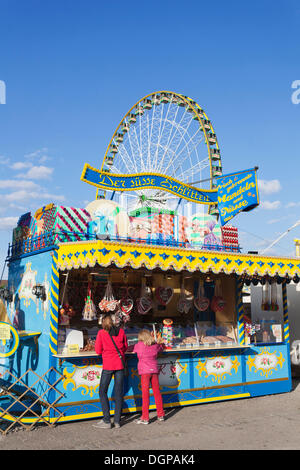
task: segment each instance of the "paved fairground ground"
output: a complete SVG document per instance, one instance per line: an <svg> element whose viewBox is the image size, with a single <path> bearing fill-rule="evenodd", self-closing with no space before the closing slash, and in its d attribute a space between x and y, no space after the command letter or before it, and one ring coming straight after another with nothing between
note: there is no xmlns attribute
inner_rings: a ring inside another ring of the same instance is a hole
<svg viewBox="0 0 300 470"><path fill-rule="evenodd" d="M163 453L181 450L300 450L300 378L296 376L293 380L293 390L288 393L245 399L167 409L165 422L157 422L155 412L150 412L150 425L138 425L134 422L139 415L135 414L128 414L123 417L123 424L120 429L95 429L92 425L100 420L90 420L61 424L51 427L41 425L29 431L22 429L16 429L0 437L0 450L102 450L102 455L113 456L113 451L124 450L130 455L135 450L159 450Z"/></svg>

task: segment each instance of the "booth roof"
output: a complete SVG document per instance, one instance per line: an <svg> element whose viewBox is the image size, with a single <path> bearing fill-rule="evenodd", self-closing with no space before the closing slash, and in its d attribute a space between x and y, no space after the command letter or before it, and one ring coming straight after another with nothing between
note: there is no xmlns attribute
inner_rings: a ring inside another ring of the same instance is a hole
<svg viewBox="0 0 300 470"><path fill-rule="evenodd" d="M119 268L130 267L135 269L144 268L151 270L158 268L164 271L173 270L177 272L186 271L193 272L197 271L229 274L248 275L289 277L300 276L300 258L292 258L264 256L251 254L233 253L218 251L209 251L142 244L96 240L98 241L84 241L64 243L59 245L58 251L57 268L61 270L67 270L90 267L97 265L107 267L113 264Z"/></svg>

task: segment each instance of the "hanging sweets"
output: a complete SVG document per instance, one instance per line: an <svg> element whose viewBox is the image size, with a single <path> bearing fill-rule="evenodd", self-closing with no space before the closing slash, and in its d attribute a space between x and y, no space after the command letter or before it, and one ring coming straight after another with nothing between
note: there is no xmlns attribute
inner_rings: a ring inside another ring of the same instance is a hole
<svg viewBox="0 0 300 470"><path fill-rule="evenodd" d="M277 284L276 282L272 282L271 285L271 301L270 310L273 311L278 311L279 308L277 298Z"/></svg>
<svg viewBox="0 0 300 470"><path fill-rule="evenodd" d="M140 296L137 300L137 305L138 313L142 315L146 315L152 308L152 300L148 292L147 291L146 284L146 280L143 276L142 281Z"/></svg>
<svg viewBox="0 0 300 470"><path fill-rule="evenodd" d="M87 296L85 300L85 303L82 314L82 319L86 321L92 321L97 319L96 308L92 299L90 283L89 282L88 287Z"/></svg>
<svg viewBox="0 0 300 470"><path fill-rule="evenodd" d="M216 312L219 311L223 311L226 305L226 302L222 295L221 282L220 278L215 281L215 286L214 295L211 301L211 307L212 311Z"/></svg>
<svg viewBox="0 0 300 470"><path fill-rule="evenodd" d="M268 281L262 286L262 296L261 309L265 311L271 310L270 309L270 285Z"/></svg>
<svg viewBox="0 0 300 470"><path fill-rule="evenodd" d="M119 301L114 298L112 287L110 280L109 279L107 285L103 299L100 301L99 305L99 309L103 312L114 312L119 303Z"/></svg>
<svg viewBox="0 0 300 470"><path fill-rule="evenodd" d="M130 319L130 314L133 308L133 299L130 297L129 292L129 288L127 287L126 286L125 291L123 297L120 299L119 304L119 308L118 313L120 317L120 320L123 320L126 324Z"/></svg>
<svg viewBox="0 0 300 470"><path fill-rule="evenodd" d="M187 314L191 308L193 303L193 297L191 294L188 296L185 291L184 284L184 278L182 281L181 287L179 300L177 306L177 308L180 313L184 313Z"/></svg>
<svg viewBox="0 0 300 470"><path fill-rule="evenodd" d="M129 289L130 288L126 287L123 297L120 300L119 305L120 303L120 308L122 312L124 315L128 315L131 313L133 306L133 300L130 296L129 293Z"/></svg>
<svg viewBox="0 0 300 470"><path fill-rule="evenodd" d="M198 310L201 312L203 312L207 310L209 306L209 300L206 296L205 298L204 285L202 278L201 280L199 280L197 295L194 300L194 304L197 310Z"/></svg>
<svg viewBox="0 0 300 470"><path fill-rule="evenodd" d="M169 303L173 296L174 291L173 290L171 287L166 287L160 286L162 287L157 287L155 290L155 294L157 301L160 305L166 306Z"/></svg>
<svg viewBox="0 0 300 470"><path fill-rule="evenodd" d="M163 320L163 330L162 335L163 343L165 344L166 348L172 348L173 344L174 331L173 330L173 320L168 318Z"/></svg>

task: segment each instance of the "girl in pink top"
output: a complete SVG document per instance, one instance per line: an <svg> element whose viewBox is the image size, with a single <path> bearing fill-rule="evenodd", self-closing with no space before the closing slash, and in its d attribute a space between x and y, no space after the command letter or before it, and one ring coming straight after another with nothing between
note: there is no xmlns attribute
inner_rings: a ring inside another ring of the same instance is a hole
<svg viewBox="0 0 300 470"><path fill-rule="evenodd" d="M159 352L163 350L163 344L157 344L151 334L148 330L140 330L138 337L138 342L134 347L133 352L137 353L138 359L138 372L141 376L142 398L142 417L135 422L138 424L149 424L149 396L150 382L152 388L156 406L158 419L160 421L164 421L164 414L162 398L159 387L157 356Z"/></svg>

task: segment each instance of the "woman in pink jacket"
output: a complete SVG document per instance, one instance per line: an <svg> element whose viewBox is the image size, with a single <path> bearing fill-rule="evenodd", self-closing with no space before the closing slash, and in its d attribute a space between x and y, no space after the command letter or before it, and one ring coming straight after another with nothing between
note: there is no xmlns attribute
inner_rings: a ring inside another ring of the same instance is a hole
<svg viewBox="0 0 300 470"><path fill-rule="evenodd" d="M142 396L142 417L135 422L138 424L149 424L149 396L150 382L152 388L156 406L158 419L160 421L164 421L164 414L162 397L159 389L157 357L158 353L163 350L163 344L157 344L151 334L148 330L140 330L138 337L138 342L134 347L133 352L137 353L138 359L138 372L141 376Z"/></svg>

